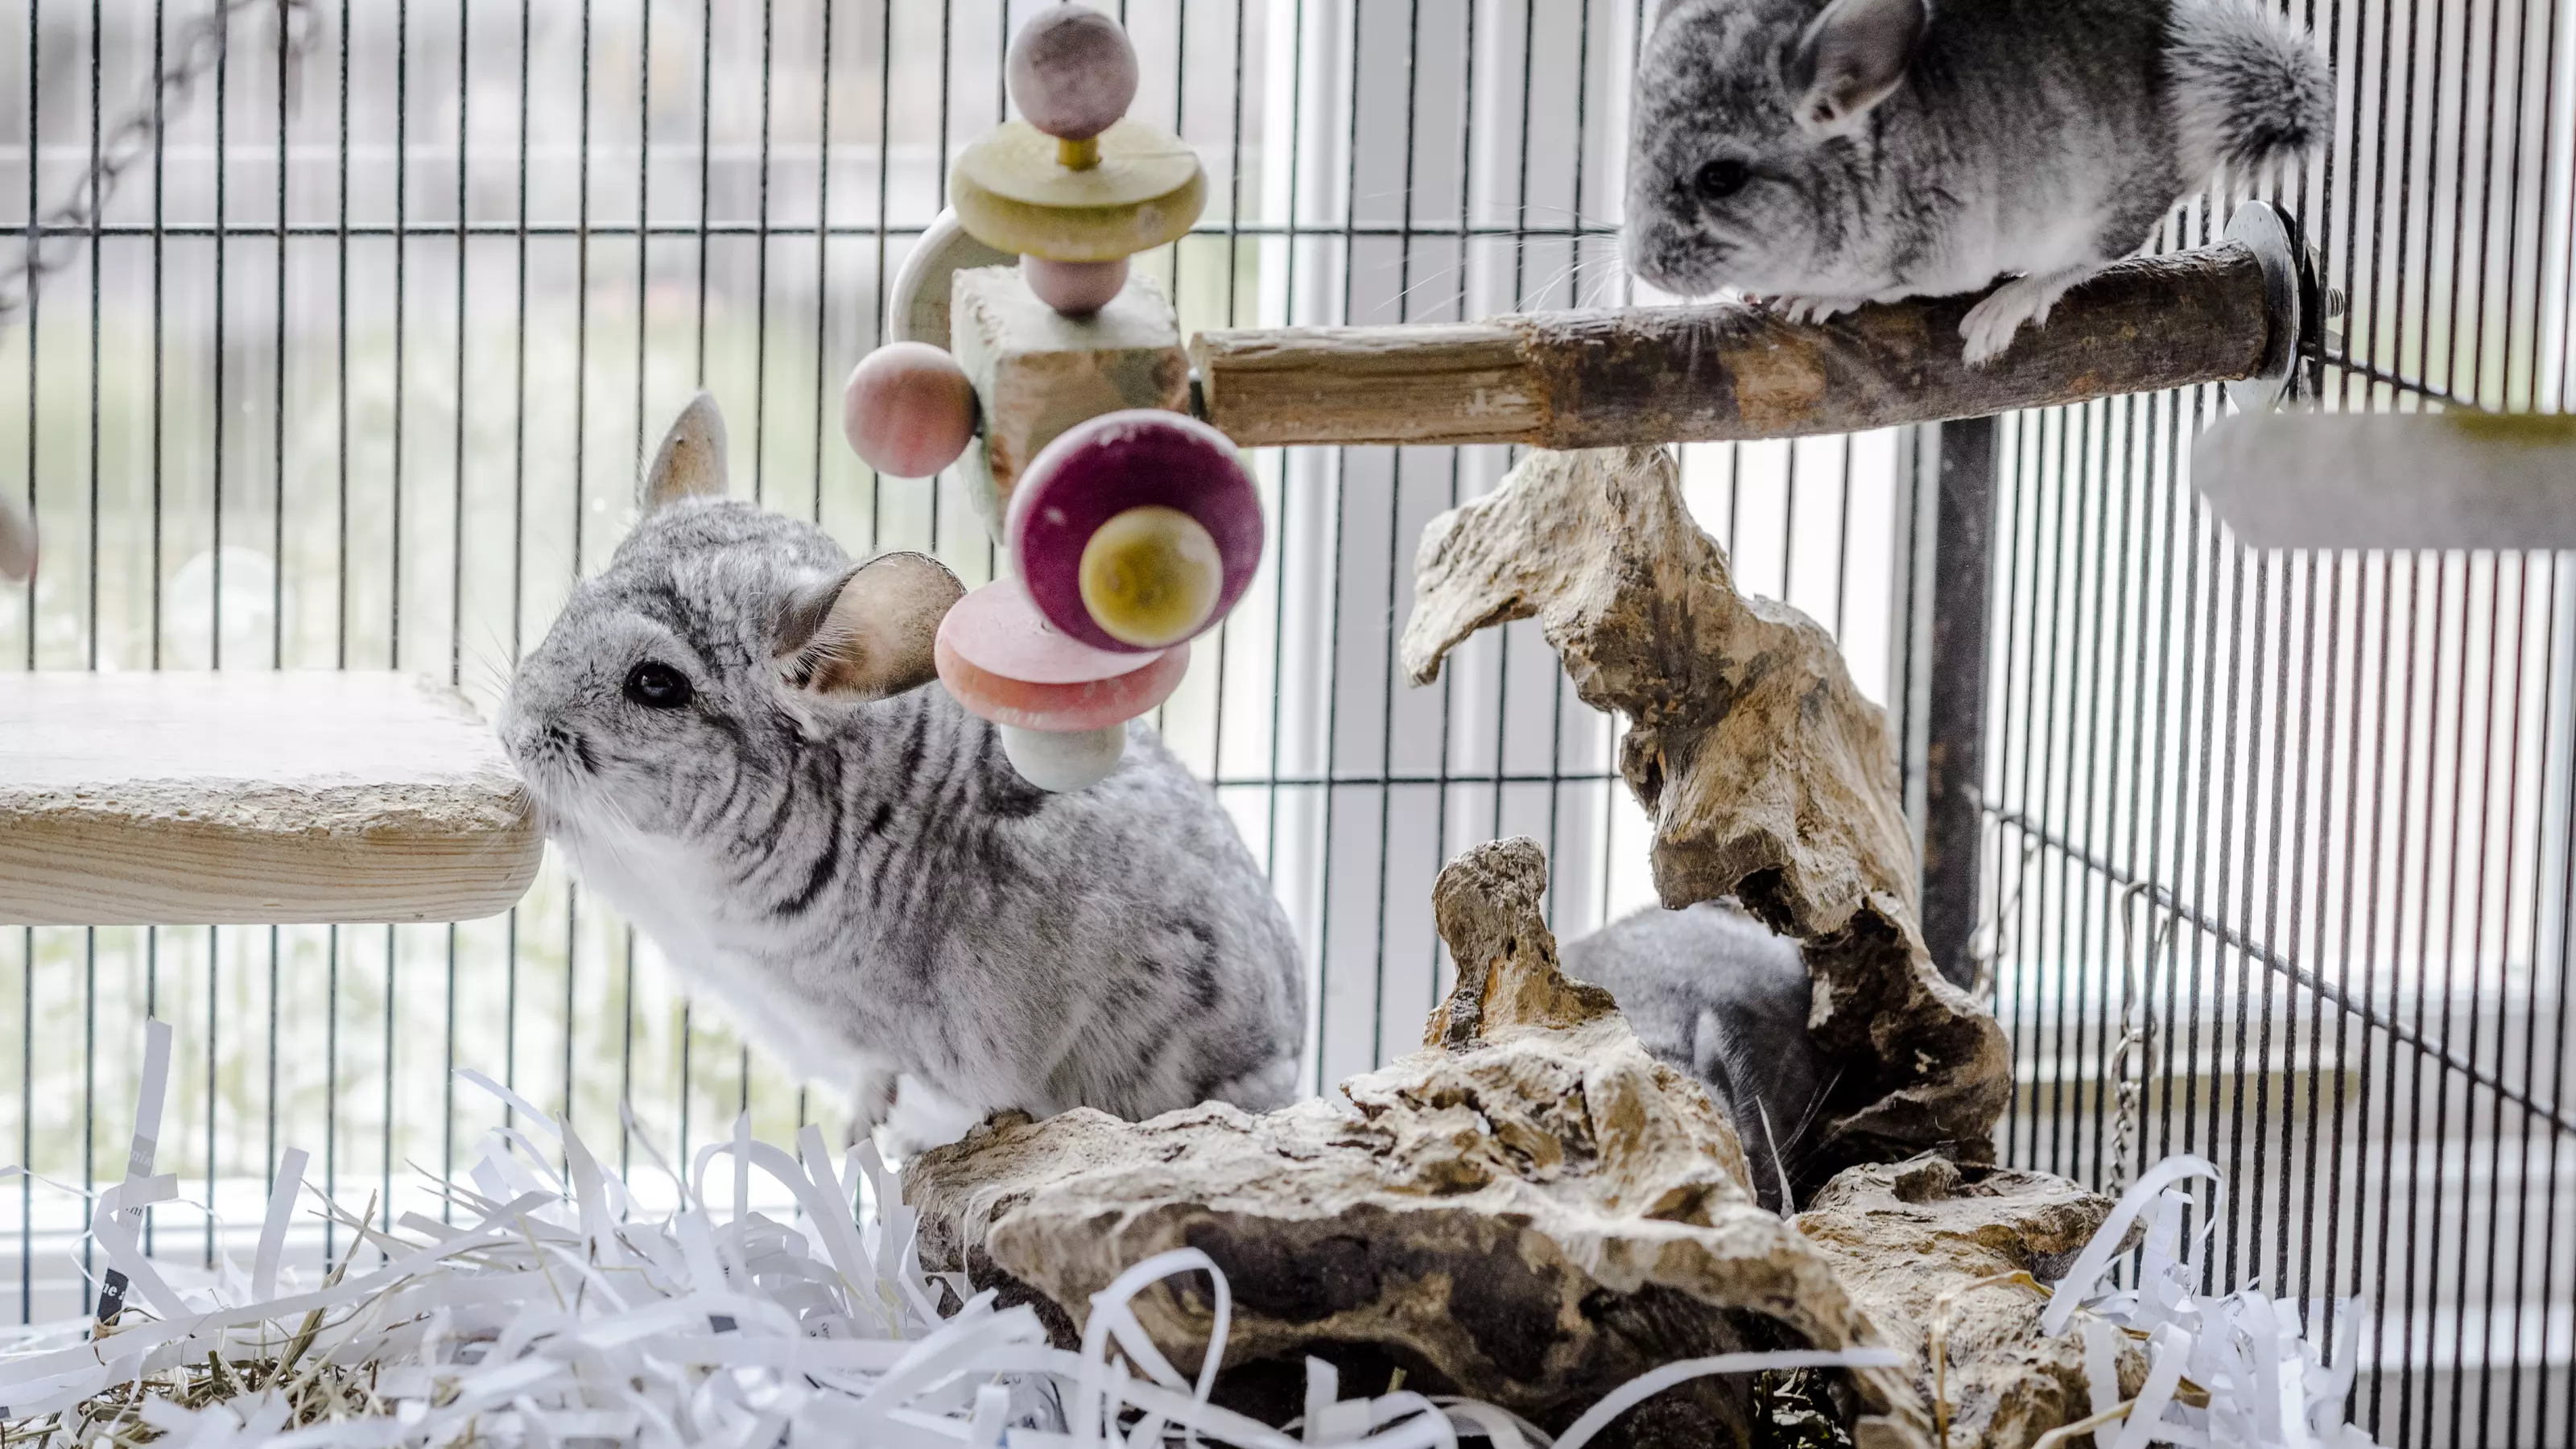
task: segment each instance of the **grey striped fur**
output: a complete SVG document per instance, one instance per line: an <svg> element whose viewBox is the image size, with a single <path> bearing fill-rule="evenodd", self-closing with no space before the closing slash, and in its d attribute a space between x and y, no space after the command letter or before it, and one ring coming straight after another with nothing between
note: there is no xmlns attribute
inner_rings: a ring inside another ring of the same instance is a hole
<svg viewBox="0 0 2576 1449"><path fill-rule="evenodd" d="M2216 176L2261 174L2316 149L2332 129L2332 86L2322 58L2298 27L2243 0L1838 0L1676 0L1663 8L1641 55L1634 105L1625 248L1631 271L1658 287L1690 297L1732 288L1781 301L1793 314L1823 316L1868 302L1972 292L2015 276L1968 319L1971 361L1999 351L2022 321L2040 321L2068 286L2142 246L2175 203ZM1712 198L1698 182L1702 167L1716 160L1743 163L1750 177L1734 194ZM1856 70L1875 84L1834 88L1831 78Z"/></svg>
<svg viewBox="0 0 2576 1449"><path fill-rule="evenodd" d="M1799 946L1730 903L1706 902L1676 911L1650 907L1562 945L1560 959L1567 974L1609 988L1641 1043L1655 1056L1701 1080L1727 1110L1745 1149L1761 1204L1783 1214L1818 1187L1811 1144L1835 1076L1807 1030L1813 990Z"/></svg>
<svg viewBox="0 0 2576 1449"><path fill-rule="evenodd" d="M693 983L724 1001L747 1031L805 1074L852 1090L865 1127L884 1118L900 1073L907 1097L923 1089L973 1115L1008 1107L1043 1115L1082 1105L1134 1119L1215 1098L1262 1110L1292 1097L1303 1030L1302 969L1287 921L1225 811L1140 721L1119 770L1091 790L1053 796L1024 784L1004 759L995 732L933 683L880 699L829 686L795 646L852 562L821 529L718 496L705 478L673 484L667 445L643 517L599 576L580 581L543 643L520 663L498 723L501 736L579 877L650 936ZM680 670L694 690L684 708L646 708L625 695L630 673L648 659Z"/></svg>

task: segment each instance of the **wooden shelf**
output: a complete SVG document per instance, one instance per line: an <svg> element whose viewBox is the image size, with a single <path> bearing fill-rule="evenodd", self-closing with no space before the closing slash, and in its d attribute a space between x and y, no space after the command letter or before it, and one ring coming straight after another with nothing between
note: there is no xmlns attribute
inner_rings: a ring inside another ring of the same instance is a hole
<svg viewBox="0 0 2576 1449"><path fill-rule="evenodd" d="M542 836L506 756L471 704L446 685L398 672L0 673L0 923L45 925L340 923L467 920L505 911L522 896L542 857Z"/></svg>

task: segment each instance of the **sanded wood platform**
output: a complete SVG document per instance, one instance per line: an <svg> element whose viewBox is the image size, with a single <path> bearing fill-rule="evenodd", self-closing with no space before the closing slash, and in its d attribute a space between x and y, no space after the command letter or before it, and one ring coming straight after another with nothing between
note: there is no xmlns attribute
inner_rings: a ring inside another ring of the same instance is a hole
<svg viewBox="0 0 2576 1449"><path fill-rule="evenodd" d="M543 836L491 729L462 696L440 683L397 672L233 672L209 673L0 673L0 923L93 925L455 921L497 914L519 900L541 861Z"/></svg>

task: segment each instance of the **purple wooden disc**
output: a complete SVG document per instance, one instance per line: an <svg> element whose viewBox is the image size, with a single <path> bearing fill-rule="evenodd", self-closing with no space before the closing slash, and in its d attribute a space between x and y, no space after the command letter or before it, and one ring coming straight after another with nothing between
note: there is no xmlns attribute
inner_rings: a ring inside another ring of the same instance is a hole
<svg viewBox="0 0 2576 1449"><path fill-rule="evenodd" d="M1214 538L1223 562L1222 590L1202 632L1219 622L1248 586L1259 562L1265 534L1258 494L1230 439L1211 426L1182 414L1149 408L1106 413L1076 425L1050 442L1023 472L1012 493L1005 538L1032 599L1057 630L1095 648L1140 654L1158 651L1113 638L1093 619L1080 590L1080 565L1085 547L1103 522L1131 508L1157 505L1188 513Z"/></svg>

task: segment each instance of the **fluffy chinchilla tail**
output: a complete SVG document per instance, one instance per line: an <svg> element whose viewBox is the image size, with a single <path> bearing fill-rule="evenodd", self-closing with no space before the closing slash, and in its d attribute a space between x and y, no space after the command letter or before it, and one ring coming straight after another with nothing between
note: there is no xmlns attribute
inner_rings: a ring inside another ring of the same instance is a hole
<svg viewBox="0 0 2576 1449"><path fill-rule="evenodd" d="M2232 188L2252 185L2324 145L2333 127L2333 79L2314 42L2298 24L2249 0L2173 0L2167 49L2171 101L2181 162L2187 184L2216 180Z"/></svg>

